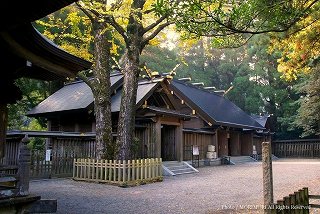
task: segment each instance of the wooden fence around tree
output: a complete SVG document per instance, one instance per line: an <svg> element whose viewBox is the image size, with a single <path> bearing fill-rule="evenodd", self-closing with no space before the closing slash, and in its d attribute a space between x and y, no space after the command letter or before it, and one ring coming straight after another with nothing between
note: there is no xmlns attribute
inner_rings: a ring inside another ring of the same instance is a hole
<svg viewBox="0 0 320 214"><path fill-rule="evenodd" d="M291 140L273 141L272 143L272 147L273 153L275 156L283 158L288 157L309 158L319 158L320 156L320 139L307 139L305 140Z"/></svg>
<svg viewBox="0 0 320 214"><path fill-rule="evenodd" d="M115 184L121 186L132 186L150 182L162 181L162 158L152 158L150 159L143 159L123 161L119 160L107 160L85 159L75 159L74 162L73 175L73 179L76 180L94 182L108 183Z"/></svg>

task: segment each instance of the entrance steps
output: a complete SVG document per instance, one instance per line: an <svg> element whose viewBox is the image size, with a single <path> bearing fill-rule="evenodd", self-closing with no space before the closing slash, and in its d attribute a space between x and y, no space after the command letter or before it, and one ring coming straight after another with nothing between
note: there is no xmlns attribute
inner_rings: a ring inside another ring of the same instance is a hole
<svg viewBox="0 0 320 214"><path fill-rule="evenodd" d="M253 162L257 162L257 160L249 156L230 156L230 163L234 165L244 163Z"/></svg>
<svg viewBox="0 0 320 214"><path fill-rule="evenodd" d="M165 161L162 163L163 175L168 176L173 176L193 173L200 172L188 163L184 161L178 162L180 161Z"/></svg>

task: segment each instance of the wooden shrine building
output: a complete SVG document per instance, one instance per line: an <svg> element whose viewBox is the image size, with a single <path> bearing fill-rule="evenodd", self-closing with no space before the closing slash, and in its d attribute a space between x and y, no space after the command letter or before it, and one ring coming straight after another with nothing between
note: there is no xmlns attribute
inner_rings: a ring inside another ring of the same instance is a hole
<svg viewBox="0 0 320 214"><path fill-rule="evenodd" d="M136 105L136 136L139 141L139 149L135 158L162 157L164 161L173 160L192 160L192 146L197 144L200 154L200 159L205 159L209 144L215 146L218 157L229 155L230 156L252 155L254 134L258 131L265 129L259 123L226 98L217 94L165 76L160 76L150 79L140 79L138 87ZM93 96L89 87L82 81L77 81L68 84L50 96L29 112L27 116L48 118L48 131L81 132L95 132L95 118L93 114ZM117 122L121 99L123 78L121 73L116 72L111 75L112 104L113 130L116 133Z"/></svg>

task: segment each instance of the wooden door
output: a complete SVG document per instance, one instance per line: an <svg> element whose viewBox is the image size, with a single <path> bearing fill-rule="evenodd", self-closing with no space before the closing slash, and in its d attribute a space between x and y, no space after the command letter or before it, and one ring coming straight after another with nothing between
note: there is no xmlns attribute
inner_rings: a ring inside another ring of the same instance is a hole
<svg viewBox="0 0 320 214"><path fill-rule="evenodd" d="M175 131L176 127L175 126L163 125L162 129L161 130L161 156L164 162L165 161L171 161L176 160L175 141Z"/></svg>

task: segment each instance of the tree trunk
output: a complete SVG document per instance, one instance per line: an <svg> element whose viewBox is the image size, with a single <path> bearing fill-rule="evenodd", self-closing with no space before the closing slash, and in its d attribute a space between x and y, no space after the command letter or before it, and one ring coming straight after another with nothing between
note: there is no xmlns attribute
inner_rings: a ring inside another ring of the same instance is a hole
<svg viewBox="0 0 320 214"><path fill-rule="evenodd" d="M0 103L0 158L3 158L4 156L4 150L6 139L7 126L8 114L7 104Z"/></svg>
<svg viewBox="0 0 320 214"><path fill-rule="evenodd" d="M131 5L131 10L129 20L127 27L127 31L126 52L124 59L123 69L124 75L124 82L122 92L122 96L118 124L118 130L117 141L116 145L119 147L118 156L118 160L126 160L131 159L131 146L133 141L135 126L135 120L136 100L138 83L138 79L140 71L139 66L141 52L143 47L142 43L144 31L142 24L142 10L146 0L134 0Z"/></svg>
<svg viewBox="0 0 320 214"><path fill-rule="evenodd" d="M122 97L119 116L118 125L117 144L119 147L118 160L127 160L131 158L131 151L130 147L131 147L134 135L135 123L135 110L138 82L139 70L138 63L134 60L127 57L125 62L123 72L124 70L124 83L122 91Z"/></svg>
<svg viewBox="0 0 320 214"><path fill-rule="evenodd" d="M114 157L114 147L112 143L112 129L111 112L110 79L110 70L111 72L110 63L110 49L111 45L109 41L110 31L105 29L106 27L100 23L93 23L94 37L94 59L93 72L94 76L91 88L93 93L94 99L94 103L96 122L96 158L99 159L107 158L109 159Z"/></svg>

